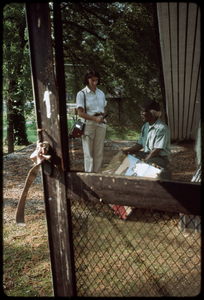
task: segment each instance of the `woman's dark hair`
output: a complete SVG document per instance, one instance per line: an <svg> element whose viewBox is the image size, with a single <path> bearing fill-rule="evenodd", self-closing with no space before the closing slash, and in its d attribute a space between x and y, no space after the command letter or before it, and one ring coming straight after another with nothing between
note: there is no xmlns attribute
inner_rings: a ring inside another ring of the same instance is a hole
<svg viewBox="0 0 204 300"><path fill-rule="evenodd" d="M83 83L84 85L88 85L89 84L88 81L89 78L96 77L98 78L98 86L100 83L100 76L97 70L91 68L87 70L85 76L84 74Z"/></svg>

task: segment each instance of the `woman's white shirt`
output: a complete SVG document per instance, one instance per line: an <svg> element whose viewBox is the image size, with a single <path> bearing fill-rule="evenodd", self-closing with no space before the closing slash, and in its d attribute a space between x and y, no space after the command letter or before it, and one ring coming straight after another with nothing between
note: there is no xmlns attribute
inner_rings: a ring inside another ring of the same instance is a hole
<svg viewBox="0 0 204 300"><path fill-rule="evenodd" d="M107 102L105 98L105 94L101 90L96 87L95 93L88 88L88 86L86 86L86 87L77 93L76 101L77 107L78 108L80 107L85 108L84 103L84 94L85 92L86 100L86 113L91 116L93 116L97 113L104 113L104 109L107 104ZM84 93L82 92L83 90L84 92Z"/></svg>

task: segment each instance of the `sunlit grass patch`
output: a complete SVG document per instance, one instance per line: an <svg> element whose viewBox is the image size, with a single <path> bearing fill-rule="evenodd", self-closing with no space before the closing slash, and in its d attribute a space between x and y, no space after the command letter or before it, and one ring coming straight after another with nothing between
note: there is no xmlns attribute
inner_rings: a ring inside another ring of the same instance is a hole
<svg viewBox="0 0 204 300"><path fill-rule="evenodd" d="M128 128L116 126L113 126L115 127L107 125L106 139L112 139L112 140L116 139L121 140L135 140L139 139L139 135L140 135L135 129L131 129L127 127Z"/></svg>
<svg viewBox="0 0 204 300"><path fill-rule="evenodd" d="M4 293L8 296L22 297L47 296L53 296L49 250L47 235L47 227L45 218L43 219L38 219L33 222L26 223L26 226L21 227L14 224L10 225L7 223L4 225L3 236L4 243L3 248L3 283Z"/></svg>

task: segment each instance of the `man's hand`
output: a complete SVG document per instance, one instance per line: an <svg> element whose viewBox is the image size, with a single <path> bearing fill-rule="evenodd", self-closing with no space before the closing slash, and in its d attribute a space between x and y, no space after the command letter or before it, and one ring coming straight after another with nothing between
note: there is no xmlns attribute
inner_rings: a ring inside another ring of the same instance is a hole
<svg viewBox="0 0 204 300"><path fill-rule="evenodd" d="M119 162L121 162L121 164L127 155L127 152L126 154L125 150L122 150L120 154L119 155Z"/></svg>
<svg viewBox="0 0 204 300"><path fill-rule="evenodd" d="M141 145L137 142L135 145L130 148L123 150L122 151L124 155L125 153L125 155L140 151L143 147L141 146L143 145Z"/></svg>
<svg viewBox="0 0 204 300"><path fill-rule="evenodd" d="M161 149L156 148L152 150L146 158L145 160L149 160L148 159L157 157L159 154Z"/></svg>

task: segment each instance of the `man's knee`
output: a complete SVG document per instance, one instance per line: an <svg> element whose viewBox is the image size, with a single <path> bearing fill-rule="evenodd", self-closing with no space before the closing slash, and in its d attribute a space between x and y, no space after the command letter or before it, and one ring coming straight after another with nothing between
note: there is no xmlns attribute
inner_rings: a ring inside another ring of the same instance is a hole
<svg viewBox="0 0 204 300"><path fill-rule="evenodd" d="M151 158L147 160L149 163L157 165L163 168L166 168L168 166L169 162L169 160L167 159L163 159L159 157L155 157L157 158Z"/></svg>

